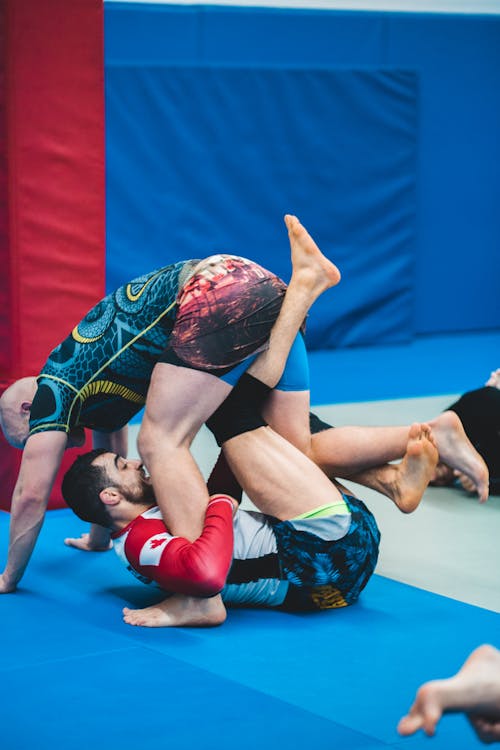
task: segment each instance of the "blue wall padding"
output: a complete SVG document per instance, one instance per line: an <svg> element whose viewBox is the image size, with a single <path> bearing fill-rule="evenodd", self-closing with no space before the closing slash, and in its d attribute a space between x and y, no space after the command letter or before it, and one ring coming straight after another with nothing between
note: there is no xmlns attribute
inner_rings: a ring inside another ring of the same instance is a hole
<svg viewBox="0 0 500 750"><path fill-rule="evenodd" d="M198 131L210 125L196 145L210 191L207 196L197 168L185 202L180 184L176 208L183 231L174 241L202 238L204 244L242 242L242 252L255 253L258 244L274 241L272 250L264 249L267 266L286 267L287 243L279 244L279 215L284 209L300 213L321 241L341 262L348 255L342 286L316 313L310 325L313 346L397 341L420 334L491 329L500 326L500 223L496 217L500 193L500 96L500 18L495 16L349 12L111 3L105 9L108 106L108 241L112 284L114 255L125 248L141 253L161 240L161 214L166 210L158 166L154 194L140 195L150 187L132 171L116 166L120 150L133 149L143 136L139 155L159 158L148 120L166 116L151 79L176 65L180 74L193 76L180 104L184 116L197 112L176 149L178 163ZM229 72L225 80L228 88L200 92L214 65L221 76L229 66L240 80L230 109ZM124 81L120 92L117 79L129 75L131 83L144 85L141 99L129 102ZM136 130L133 141L117 133L119 109ZM298 85L272 94L271 79L286 74ZM302 135L306 135L291 169L282 170L283 159ZM373 275L374 298L359 299L352 289L367 289L367 279ZM123 199L120 192L135 189L139 205ZM211 227L205 217L214 202L223 218L213 215ZM255 82L251 99L245 99L248 78ZM254 184L259 173L272 178L270 183ZM343 80L342 102L333 103ZM351 114L339 129L338 115ZM241 150L252 164L241 165ZM302 169L303 184L292 183ZM183 101L196 92L199 102ZM306 90L296 82L315 82ZM290 109L298 93L301 106ZM121 278L129 276L127 260ZM169 134L176 124L164 123ZM418 132L416 153L410 153ZM177 168L165 181L178 177ZM350 180L346 168L355 165ZM185 177L193 164L185 163ZM415 123L418 81L418 117ZM228 204L217 206L221 196ZM260 234L255 241L254 223Z"/></svg>
<svg viewBox="0 0 500 750"><path fill-rule="evenodd" d="M308 341L310 348L405 340L411 330L414 250L416 76L404 71L354 71L146 67L110 67L107 79L108 177L108 286L113 288L123 280L124 269L132 276L179 258L201 257L220 251L251 257L288 280L290 273L290 253L282 215L288 211L296 212L309 227L323 248L338 264L345 278L338 290L322 298L312 311L308 325Z"/></svg>

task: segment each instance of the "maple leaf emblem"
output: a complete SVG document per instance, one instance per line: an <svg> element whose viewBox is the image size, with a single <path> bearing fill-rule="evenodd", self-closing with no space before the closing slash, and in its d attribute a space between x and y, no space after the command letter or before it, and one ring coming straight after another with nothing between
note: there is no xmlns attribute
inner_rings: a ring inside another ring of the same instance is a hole
<svg viewBox="0 0 500 750"><path fill-rule="evenodd" d="M158 539L152 539L150 542L150 549L155 549L160 546L164 544L166 540L165 541L165 538Z"/></svg>

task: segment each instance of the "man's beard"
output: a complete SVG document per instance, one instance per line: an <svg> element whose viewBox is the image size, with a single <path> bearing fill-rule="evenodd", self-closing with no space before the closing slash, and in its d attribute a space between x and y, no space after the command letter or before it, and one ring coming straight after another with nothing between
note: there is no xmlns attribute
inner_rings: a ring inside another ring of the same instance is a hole
<svg viewBox="0 0 500 750"><path fill-rule="evenodd" d="M149 505L156 504L156 501L152 484L145 482L141 482L141 486L139 490L132 492L125 488L122 488L121 492L128 502L139 505Z"/></svg>

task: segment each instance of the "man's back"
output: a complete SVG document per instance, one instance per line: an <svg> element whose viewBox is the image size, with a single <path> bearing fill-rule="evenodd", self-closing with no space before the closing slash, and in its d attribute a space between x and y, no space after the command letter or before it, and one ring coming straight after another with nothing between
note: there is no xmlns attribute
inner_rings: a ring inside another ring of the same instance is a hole
<svg viewBox="0 0 500 750"><path fill-rule="evenodd" d="M31 407L30 434L51 430L70 432L71 427L82 426L104 431L112 431L124 426L137 411L144 405L152 370L158 358L166 348L175 318L179 276L185 263L181 262L152 272L130 282L101 300L85 317L62 343L52 351L38 378L38 390Z"/></svg>

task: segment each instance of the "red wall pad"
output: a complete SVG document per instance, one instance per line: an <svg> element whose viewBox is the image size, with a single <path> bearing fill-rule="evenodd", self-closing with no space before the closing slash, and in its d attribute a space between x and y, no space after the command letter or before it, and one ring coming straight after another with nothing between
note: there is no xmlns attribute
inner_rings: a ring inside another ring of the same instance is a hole
<svg viewBox="0 0 500 750"><path fill-rule="evenodd" d="M5 73L0 82L0 388L1 392L17 378L38 373L50 352L104 293L104 242L105 232L103 3L98 0L0 0L0 52ZM21 454L7 446L2 436L0 450L0 507L8 509ZM48 507L59 507L63 504L58 482ZM63 465L64 470L73 459L75 451L70 451Z"/></svg>

